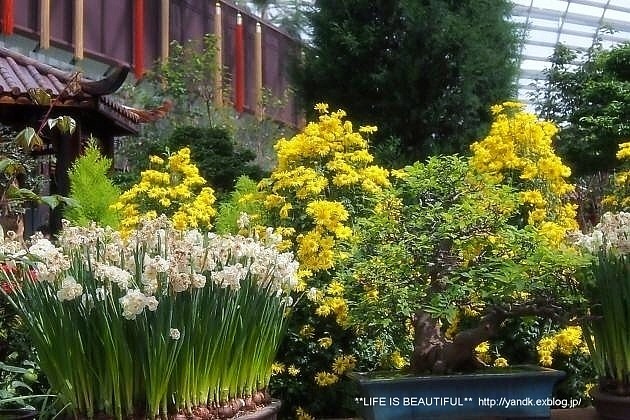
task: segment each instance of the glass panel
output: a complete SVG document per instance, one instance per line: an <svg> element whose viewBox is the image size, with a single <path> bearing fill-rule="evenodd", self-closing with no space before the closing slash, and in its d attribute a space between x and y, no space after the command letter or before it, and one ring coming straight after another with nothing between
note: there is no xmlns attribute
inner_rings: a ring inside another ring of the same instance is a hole
<svg viewBox="0 0 630 420"><path fill-rule="evenodd" d="M540 27L549 28L554 30L558 28L560 24L559 20L553 19L529 18L531 19L529 21L531 25L534 25Z"/></svg>
<svg viewBox="0 0 630 420"><path fill-rule="evenodd" d="M574 13L589 16L593 16L599 18L603 15L603 8L599 7L580 4L574 3L569 4L568 13Z"/></svg>
<svg viewBox="0 0 630 420"><path fill-rule="evenodd" d="M562 11L566 10L567 6L567 1L559 0L533 0L533 6L542 9L549 9L553 10Z"/></svg>
<svg viewBox="0 0 630 420"><path fill-rule="evenodd" d="M546 60L552 55L554 51L554 47L550 47L538 46L529 44L525 44L522 51L522 54L533 57L536 57L541 59Z"/></svg>
<svg viewBox="0 0 630 420"><path fill-rule="evenodd" d="M588 48L592 45L593 41L593 37L587 37L571 35L561 33L559 40L560 42L565 44L570 47Z"/></svg>
<svg viewBox="0 0 630 420"><path fill-rule="evenodd" d="M557 38L557 33L552 31L530 30L527 37L529 40L536 41L550 42L555 43Z"/></svg>
<svg viewBox="0 0 630 420"><path fill-rule="evenodd" d="M607 19L620 21L625 22L630 22L630 12L624 12L615 10L607 9L604 15L604 21ZM626 1L626 6L628 6L627 2ZM612 26L615 27L614 23Z"/></svg>

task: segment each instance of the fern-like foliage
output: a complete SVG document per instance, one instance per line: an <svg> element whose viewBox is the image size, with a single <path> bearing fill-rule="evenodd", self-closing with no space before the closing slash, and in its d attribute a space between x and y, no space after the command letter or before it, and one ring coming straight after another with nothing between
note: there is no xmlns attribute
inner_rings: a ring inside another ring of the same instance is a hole
<svg viewBox="0 0 630 420"><path fill-rule="evenodd" d="M237 221L241 213L247 213L252 220L253 224L265 224L267 216L261 195L257 187L257 182L244 175L239 177L233 191L230 195L228 200L224 201L219 208L219 213L215 222L215 228L218 233L230 233L234 234L239 232Z"/></svg>
<svg viewBox="0 0 630 420"><path fill-rule="evenodd" d="M68 207L64 213L64 217L76 225L85 226L94 221L103 226L118 227L119 215L109 207L119 198L120 191L112 182L108 175L112 161L102 155L93 140L85 150L84 154L75 161L69 173L71 188L70 197L77 202L76 206Z"/></svg>

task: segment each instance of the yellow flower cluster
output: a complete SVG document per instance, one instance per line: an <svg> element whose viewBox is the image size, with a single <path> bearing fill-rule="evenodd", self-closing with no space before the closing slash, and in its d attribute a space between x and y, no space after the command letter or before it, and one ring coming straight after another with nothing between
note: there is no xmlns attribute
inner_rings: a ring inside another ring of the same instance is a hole
<svg viewBox="0 0 630 420"><path fill-rule="evenodd" d="M347 326L349 320L348 315L348 302L341 296L334 296L326 295L321 301L315 312L318 316L325 317L332 315L334 315L337 323L342 326Z"/></svg>
<svg viewBox="0 0 630 420"><path fill-rule="evenodd" d="M336 374L327 372L318 372L315 376L315 381L318 386L324 387L329 386L338 382L339 378Z"/></svg>
<svg viewBox="0 0 630 420"><path fill-rule="evenodd" d="M487 341L485 341L476 346L474 350L476 356L478 360L488 365L492 364L495 367L508 367L509 363L507 359L503 357L497 355L498 357L492 361L492 356L490 350L490 343Z"/></svg>
<svg viewBox="0 0 630 420"><path fill-rule="evenodd" d="M508 367L509 365L508 360L502 357L499 357L494 361L493 366L498 367Z"/></svg>
<svg viewBox="0 0 630 420"><path fill-rule="evenodd" d="M300 329L299 334L300 336L304 338L312 338L314 334L314 327L310 325L305 325Z"/></svg>
<svg viewBox="0 0 630 420"><path fill-rule="evenodd" d="M351 228L345 224L350 221L350 215L345 205L340 201L329 198L349 195L377 194L390 184L388 171L372 164L374 158L368 151L368 144L361 134L374 132L376 127L362 127L356 132L351 122L344 119L347 114L343 111L329 112L327 104L318 104L314 107L320 114L318 121L309 123L302 132L290 139L280 139L276 145L278 164L270 177L260 183L260 188L268 192L265 202L266 208L278 215L281 224L288 225L303 223L295 240L297 257L302 267L316 272L332 268L337 260L343 256L336 248L338 240L346 239L352 235ZM307 224L300 220L304 213L308 216Z"/></svg>
<svg viewBox="0 0 630 420"><path fill-rule="evenodd" d="M390 356L390 360L393 368L397 369L401 369L405 368L409 364L407 360L402 356L398 350L395 350Z"/></svg>
<svg viewBox="0 0 630 420"><path fill-rule="evenodd" d="M271 366L272 375L277 375L281 374L285 372L285 365L282 363L273 362L272 367Z"/></svg>
<svg viewBox="0 0 630 420"><path fill-rule="evenodd" d="M199 175L199 170L190 160L190 149L184 148L165 159L155 156L150 156L151 168L141 173L140 181L121 195L119 200L111 207L121 213L122 217L120 229L122 234L126 236L135 230L140 220L154 219L160 214L165 214L171 218L176 229L183 230L189 228L209 229L211 225L211 219L216 215L216 211L213 207L215 200L214 191L206 185L205 179Z"/></svg>
<svg viewBox="0 0 630 420"><path fill-rule="evenodd" d="M527 222L538 230L552 244L559 244L564 238L566 233L577 229L576 214L576 206L567 202L567 195L574 190L574 186L565 180L571 175L570 168L564 165L553 149L552 138L557 133L557 127L552 123L538 120L536 116L523 110L523 104L515 102L507 102L491 107L494 119L489 135L482 140L471 145L472 154L471 165L474 170L487 175L492 182L509 182L522 191L520 195L521 203L527 208Z"/></svg>
<svg viewBox="0 0 630 420"><path fill-rule="evenodd" d="M608 195L603 198L602 203L608 210L615 211L630 211L630 142L620 143L616 156L622 163L622 164L618 172L614 175L613 182L613 189L612 194Z"/></svg>
<svg viewBox="0 0 630 420"><path fill-rule="evenodd" d="M551 366L553 362L553 355L556 351L564 355L569 355L576 350L587 352L587 349L582 340L582 331L580 327L576 326L570 326L554 334L548 335L542 338L537 345L537 349L539 357L539 363L544 366Z"/></svg>
<svg viewBox="0 0 630 420"><path fill-rule="evenodd" d="M336 374L341 375L345 373L354 369L356 365L356 358L351 355L340 355L342 356L337 356L334 360L332 364L332 371Z"/></svg>
<svg viewBox="0 0 630 420"><path fill-rule="evenodd" d="M314 417L312 416L301 407L299 405L296 409L296 420L314 420Z"/></svg>
<svg viewBox="0 0 630 420"><path fill-rule="evenodd" d="M291 376L296 376L300 373L300 369L296 367L296 366L292 364L287 367L286 368L284 363L277 362L273 362L271 369L271 373L273 377L274 376L282 374L286 372L287 373Z"/></svg>
<svg viewBox="0 0 630 420"><path fill-rule="evenodd" d="M474 351L477 358L486 364L491 362L491 356L489 352L490 348L490 344L488 341L484 341L475 347Z"/></svg>
<svg viewBox="0 0 630 420"><path fill-rule="evenodd" d="M323 337L317 340L320 347L324 349L328 349L332 344L332 338L330 337Z"/></svg>

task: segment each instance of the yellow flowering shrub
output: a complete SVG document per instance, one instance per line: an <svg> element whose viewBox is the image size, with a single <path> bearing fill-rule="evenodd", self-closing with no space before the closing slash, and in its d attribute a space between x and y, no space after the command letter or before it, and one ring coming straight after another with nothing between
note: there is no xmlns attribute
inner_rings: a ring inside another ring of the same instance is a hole
<svg viewBox="0 0 630 420"><path fill-rule="evenodd" d="M619 144L619 149L616 155L617 159L621 161L621 166L613 178L613 189L611 193L603 198L602 203L607 210L614 211L630 211L630 141Z"/></svg>
<svg viewBox="0 0 630 420"><path fill-rule="evenodd" d="M293 377L287 373L275 376L270 388L282 394L282 399L293 412L298 404L314 416L339 416L340 412L325 412L335 406L348 406L348 382L341 374L357 364L353 356L355 331L350 328L348 292L342 282L334 280L334 274L339 262L344 260L354 238L353 227L358 218L368 215L379 202L382 192L390 186L389 171L374 164L366 136L376 131L376 127L367 126L355 128L342 110L330 112L326 104L317 104L318 118L304 127L303 131L290 138L282 138L276 143L277 165L268 178L259 183L259 194L246 197L264 204L265 212L264 221L278 231L287 229L287 235L282 234L286 249L292 249L301 268L299 285L292 316L289 320L289 333L278 356L287 366L294 364L301 367L299 374ZM330 403L324 406L315 402L305 405L307 399L311 401L325 400ZM372 300L378 298L378 290L369 291ZM339 400L331 401L333 393ZM322 397L312 394L321 391ZM302 414L296 416L307 418Z"/></svg>
<svg viewBox="0 0 630 420"><path fill-rule="evenodd" d="M209 229L212 225L211 220L216 215L216 211L213 207L215 200L214 192L212 188L206 185L205 179L199 175L199 170L190 160L190 149L184 148L164 159L156 156L150 156L150 168L142 172L139 182L123 193L112 208L120 212L121 216L120 230L123 235L127 235L133 231L141 220L155 219L159 214L164 214L172 220L176 229L183 230L189 228Z"/></svg>
<svg viewBox="0 0 630 420"><path fill-rule="evenodd" d="M277 218L278 225L295 227L297 233L295 239L296 254L302 268L316 272L331 269L343 254L338 249L338 241L347 239L353 234L349 224L354 215L347 207L348 203L362 202L366 197L378 195L384 187L390 187L388 170L372 164L374 159L368 150L368 141L362 136L375 131L376 127L361 127L356 131L351 122L344 119L347 114L343 111L329 112L327 104L317 104L315 108L320 114L318 121L309 123L302 132L289 139L280 139L276 145L278 164L268 179L263 180L259 186L268 193L264 202L269 212Z"/></svg>
<svg viewBox="0 0 630 420"><path fill-rule="evenodd" d="M571 355L574 351L587 352L587 348L582 339L582 331L580 327L576 326L570 326L555 333L544 336L539 342L537 346L537 350L540 364L548 367L552 365L554 353L558 353L567 356Z"/></svg>
<svg viewBox="0 0 630 420"><path fill-rule="evenodd" d="M558 129L553 123L539 120L535 115L524 111L523 104L515 102L507 102L491 107L494 118L489 134L483 139L470 145L473 153L470 164L475 170L488 176L491 181L507 183L520 191L520 200L525 212L524 222L533 226L552 244L559 244L565 237L566 233L577 229L576 214L576 206L568 202L568 194L574 190L574 186L567 181L572 172L555 153L552 140Z"/></svg>

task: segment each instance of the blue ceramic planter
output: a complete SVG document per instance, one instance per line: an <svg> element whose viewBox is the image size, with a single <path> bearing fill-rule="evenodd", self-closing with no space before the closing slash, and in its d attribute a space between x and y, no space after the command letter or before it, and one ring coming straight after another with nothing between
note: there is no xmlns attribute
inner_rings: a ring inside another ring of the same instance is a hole
<svg viewBox="0 0 630 420"><path fill-rule="evenodd" d="M359 383L360 394L356 401L364 420L471 419L504 418L548 419L550 415L550 408L553 404L551 397L554 384L564 376L564 372L533 366L519 366L505 369L492 369L487 372L419 377L410 375L393 377L377 373L366 374L356 373L349 375Z"/></svg>

